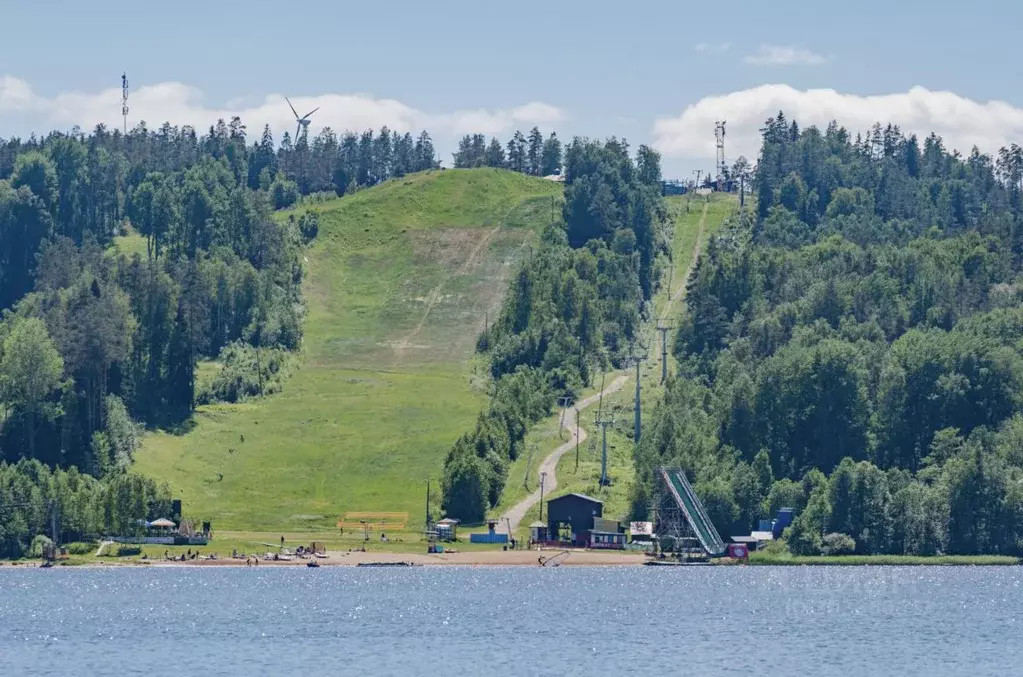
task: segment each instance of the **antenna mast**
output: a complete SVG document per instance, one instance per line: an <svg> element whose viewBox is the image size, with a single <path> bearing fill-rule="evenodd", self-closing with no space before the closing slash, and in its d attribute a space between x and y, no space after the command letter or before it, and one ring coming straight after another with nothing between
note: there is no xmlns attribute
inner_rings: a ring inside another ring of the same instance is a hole
<svg viewBox="0 0 1023 677"><path fill-rule="evenodd" d="M724 146L726 121L715 121L715 130L717 166L717 190L723 190L726 171L727 171Z"/></svg>
<svg viewBox="0 0 1023 677"><path fill-rule="evenodd" d="M122 105L123 127L124 135L127 136L127 117L129 110L128 104L129 88L128 80L126 76L126 72L122 72Z"/></svg>

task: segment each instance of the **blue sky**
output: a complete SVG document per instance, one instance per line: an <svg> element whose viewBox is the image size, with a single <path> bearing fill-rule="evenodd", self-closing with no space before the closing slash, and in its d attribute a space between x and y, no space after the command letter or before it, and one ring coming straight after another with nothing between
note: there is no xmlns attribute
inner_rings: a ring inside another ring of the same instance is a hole
<svg viewBox="0 0 1023 677"><path fill-rule="evenodd" d="M625 135L633 144L654 143L664 154L665 174L679 176L713 164L713 120L729 119L728 156L756 153L756 128L771 110L780 106L802 121L822 124L834 116L854 130L889 119L913 131L938 130L952 145L993 150L1009 140L1023 140L1023 95L1016 72L1023 56L1018 30L1023 23L1023 2L813 2L791 0L721 3L651 2L424 2L356 3L309 0L300 3L240 2L19 2L0 0L0 137L119 121L119 75L126 69L133 87L129 125L143 118L153 127L165 120L205 127L217 116L240 112L254 134L270 121L277 137L293 126L281 95L290 95L299 107L324 105L311 127L428 127L447 155L456 136L474 129L507 137L515 127L557 129L560 135Z"/></svg>

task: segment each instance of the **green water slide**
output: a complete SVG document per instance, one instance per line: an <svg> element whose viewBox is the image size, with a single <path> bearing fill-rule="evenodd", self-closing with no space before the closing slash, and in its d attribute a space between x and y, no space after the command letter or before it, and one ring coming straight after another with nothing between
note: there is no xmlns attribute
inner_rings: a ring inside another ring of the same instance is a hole
<svg viewBox="0 0 1023 677"><path fill-rule="evenodd" d="M711 521L703 505L682 470L677 468L669 468L661 467L660 472L671 494L697 536L702 546L710 557L719 557L725 554L727 547Z"/></svg>

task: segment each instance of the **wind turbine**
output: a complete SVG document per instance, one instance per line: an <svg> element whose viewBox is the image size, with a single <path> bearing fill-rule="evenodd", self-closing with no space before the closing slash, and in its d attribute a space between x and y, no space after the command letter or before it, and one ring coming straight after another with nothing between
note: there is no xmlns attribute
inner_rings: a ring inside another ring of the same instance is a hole
<svg viewBox="0 0 1023 677"><path fill-rule="evenodd" d="M287 97L285 98L297 120L297 127L294 142L297 144L303 128L307 129L310 123L310 116L314 113L319 110L319 106L303 116L299 117L296 110Z"/></svg>

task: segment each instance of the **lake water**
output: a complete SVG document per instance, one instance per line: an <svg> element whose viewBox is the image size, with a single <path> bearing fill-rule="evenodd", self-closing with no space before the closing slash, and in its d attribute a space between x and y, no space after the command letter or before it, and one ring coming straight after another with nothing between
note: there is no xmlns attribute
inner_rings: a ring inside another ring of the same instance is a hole
<svg viewBox="0 0 1023 677"><path fill-rule="evenodd" d="M0 671L2 675L98 674L239 675L303 673L370 675L586 675L640 673L711 675L930 675L1023 675L1023 568L768 568L764 567L620 568L449 568L383 569L262 567L258 568L0 569Z"/></svg>

